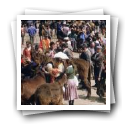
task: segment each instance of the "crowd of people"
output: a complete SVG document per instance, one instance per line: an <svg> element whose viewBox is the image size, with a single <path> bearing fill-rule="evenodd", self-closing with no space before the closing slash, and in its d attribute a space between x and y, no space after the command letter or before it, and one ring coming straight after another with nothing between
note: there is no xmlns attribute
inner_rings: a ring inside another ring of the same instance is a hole
<svg viewBox="0 0 134 135"><path fill-rule="evenodd" d="M64 91L64 98L65 100L69 100L69 105L73 105L74 103L74 99L78 98L77 90L78 84L75 73L75 69L73 64L70 59L74 58L74 52L80 53L79 54L79 58L89 62L91 66L92 76L92 77L95 81L95 85L92 87L97 87L97 94L100 95L100 89L106 89L106 83L105 85L106 79L106 21L104 20L86 20L82 21L78 20L63 20L49 21L41 20L39 21L32 20L28 21L22 21L21 33L22 41L22 46L25 44L24 41L26 33L29 35L29 41L26 42L26 46L23 52L21 59L22 71L24 71L24 70L27 65L26 63L36 65L36 64L32 59L31 52L31 48L34 47L35 51L40 54L43 54L49 57L54 58L56 53L61 52L67 55L68 59L66 63L67 63L67 67L65 69L64 62L61 57L55 59L57 64L54 66L51 62L46 65L42 65L41 69L44 73L45 74L47 83L52 83L60 78L60 75L65 72L67 75L68 81ZM38 34L39 38L39 43L35 43L35 38ZM28 77L31 75L29 75L30 65L27 71Z"/></svg>

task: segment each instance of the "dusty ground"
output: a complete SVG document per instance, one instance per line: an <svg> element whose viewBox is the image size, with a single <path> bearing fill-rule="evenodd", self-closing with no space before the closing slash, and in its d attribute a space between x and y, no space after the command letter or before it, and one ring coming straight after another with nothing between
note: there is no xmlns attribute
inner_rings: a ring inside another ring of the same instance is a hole
<svg viewBox="0 0 134 135"><path fill-rule="evenodd" d="M78 93L79 99L75 99L75 100L74 104L77 105L104 105L105 99L106 98L104 98L100 100L100 99L96 93L96 89L94 88L92 88L91 91L91 97L88 99L86 98L87 92L85 89L78 89ZM35 38L35 43L39 43L39 38L38 33ZM27 33L25 37L25 41L24 44L28 39L29 41L29 37ZM74 57L79 57L79 54L78 53L74 53ZM93 81L95 80L91 80L91 86L93 86L95 82ZM68 105L68 101L64 101L62 102L66 105ZM22 45L21 49L23 53L23 50L25 46L26 45ZM55 36L52 40L55 42L57 40Z"/></svg>

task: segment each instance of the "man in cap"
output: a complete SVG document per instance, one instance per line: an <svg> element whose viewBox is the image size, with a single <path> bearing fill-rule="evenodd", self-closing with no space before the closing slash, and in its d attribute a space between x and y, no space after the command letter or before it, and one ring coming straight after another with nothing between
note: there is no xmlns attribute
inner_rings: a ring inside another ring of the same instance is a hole
<svg viewBox="0 0 134 135"><path fill-rule="evenodd" d="M96 49L96 51L91 58L94 63L94 71L95 81L95 85L92 87L97 87L99 80L100 82L101 74L102 70L104 66L103 64L104 58L102 51L102 47L101 46L97 46Z"/></svg>

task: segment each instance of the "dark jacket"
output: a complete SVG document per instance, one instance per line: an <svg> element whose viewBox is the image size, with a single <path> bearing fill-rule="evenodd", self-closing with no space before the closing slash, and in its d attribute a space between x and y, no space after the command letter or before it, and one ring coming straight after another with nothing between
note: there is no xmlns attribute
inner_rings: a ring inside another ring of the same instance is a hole
<svg viewBox="0 0 134 135"><path fill-rule="evenodd" d="M82 52L80 56L80 58L90 62L90 57L87 51L83 52Z"/></svg>
<svg viewBox="0 0 134 135"><path fill-rule="evenodd" d="M95 68L96 67L100 67L101 68L103 66L104 56L102 53L102 52L98 53L94 53L91 58L91 59L94 63Z"/></svg>

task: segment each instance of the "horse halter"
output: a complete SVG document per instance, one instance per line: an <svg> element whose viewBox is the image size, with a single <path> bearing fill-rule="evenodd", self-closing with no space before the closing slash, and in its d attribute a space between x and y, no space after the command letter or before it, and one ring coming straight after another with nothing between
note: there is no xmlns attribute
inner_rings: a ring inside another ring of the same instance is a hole
<svg viewBox="0 0 134 135"><path fill-rule="evenodd" d="M60 86L61 88L62 86L62 85L59 80L58 83Z"/></svg>

